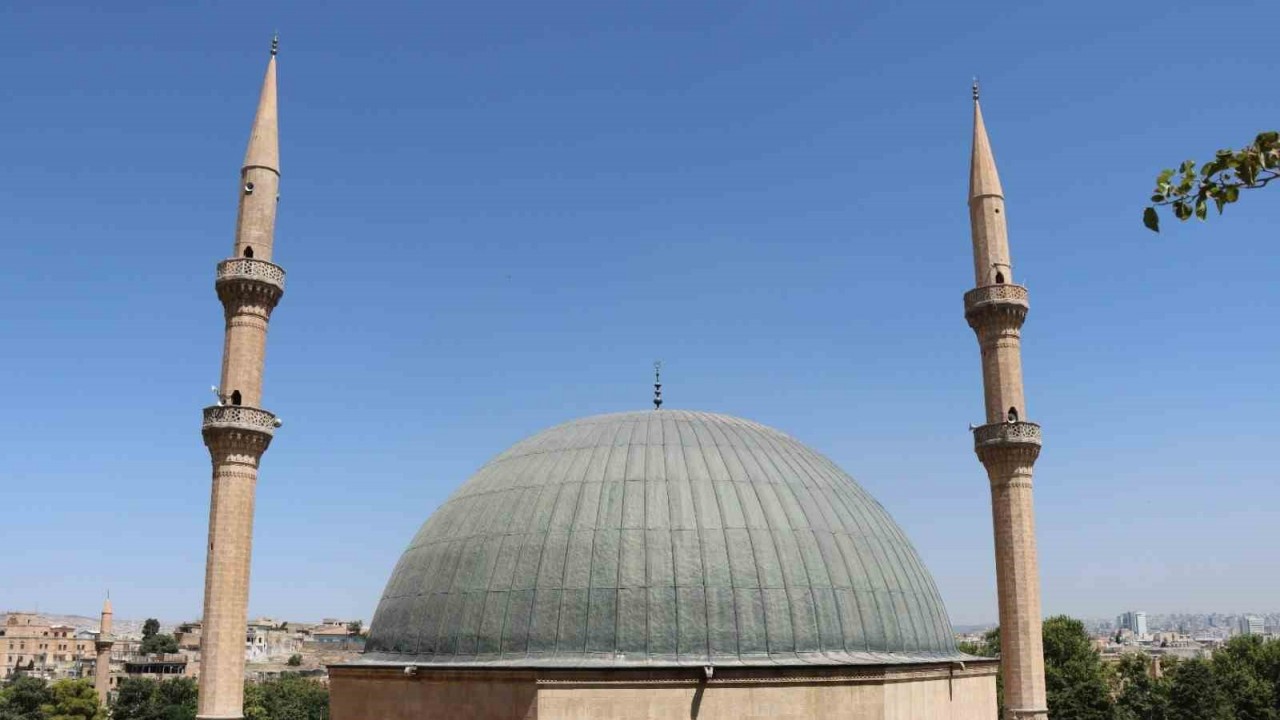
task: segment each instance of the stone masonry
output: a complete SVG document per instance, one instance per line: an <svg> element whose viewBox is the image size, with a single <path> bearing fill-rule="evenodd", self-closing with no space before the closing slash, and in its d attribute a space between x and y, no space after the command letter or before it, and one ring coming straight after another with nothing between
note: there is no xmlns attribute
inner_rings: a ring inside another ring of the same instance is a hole
<svg viewBox="0 0 1280 720"><path fill-rule="evenodd" d="M218 404L204 409L202 434L212 460L212 487L201 649L198 718L225 720L243 718L244 652L251 556L254 501L259 461L279 424L273 413L260 409L267 329L270 317L284 290L284 270L271 262L279 176L276 75L276 45L274 41L241 174L239 208L233 256L217 264L215 286L225 314L225 336Z"/></svg>
<svg viewBox="0 0 1280 720"><path fill-rule="evenodd" d="M100 622L99 632L95 641L96 660L95 667L95 688L101 703L106 706L110 692L111 678L111 652L114 641L112 629L113 612L109 597L104 602Z"/></svg>
<svg viewBox="0 0 1280 720"><path fill-rule="evenodd" d="M1040 426L1026 421L1020 351L1020 331L1029 307L1027 290L1013 281L1002 190L978 100L978 87L974 86L974 123L969 201L976 287L964 296L966 319L978 337L983 369L986 424L974 429L975 451L988 472L991 487L1001 638L1001 665L1005 691L1006 719L1047 719L1042 642L1040 592L1032 494L1032 469L1041 447Z"/></svg>

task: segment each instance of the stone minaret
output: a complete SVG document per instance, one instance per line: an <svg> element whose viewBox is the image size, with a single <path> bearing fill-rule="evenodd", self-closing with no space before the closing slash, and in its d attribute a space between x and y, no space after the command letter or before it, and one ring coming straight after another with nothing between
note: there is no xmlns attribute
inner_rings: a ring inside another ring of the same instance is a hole
<svg viewBox="0 0 1280 720"><path fill-rule="evenodd" d="M96 657L95 670L95 686L99 699L103 706L107 704L110 688L110 670L111 651L114 641L112 634L112 624L113 612L109 596L104 602L101 614L100 629L95 642Z"/></svg>
<svg viewBox="0 0 1280 720"><path fill-rule="evenodd" d="M974 429L975 450L989 476L992 500L1006 718L1047 718L1041 627L1040 591L1032 493L1032 470L1041 448L1041 430L1038 424L1028 422L1023 390L1020 350L1020 330L1029 309L1027 288L1014 283L1008 241L1003 194L978 101L978 87L974 85L974 121L969 200L976 288L964 294L965 317L977 336L981 349L986 411L986 423Z"/></svg>
<svg viewBox="0 0 1280 720"><path fill-rule="evenodd" d="M260 408L267 329L270 315L283 293L284 269L271 263L279 177L277 123L276 44L274 40L238 187L239 209L233 255L217 265L215 288L225 310L225 334L218 404L204 409L202 434L212 459L212 490L201 647L198 717L206 720L242 718L244 655L255 490L259 461L279 424L274 414Z"/></svg>

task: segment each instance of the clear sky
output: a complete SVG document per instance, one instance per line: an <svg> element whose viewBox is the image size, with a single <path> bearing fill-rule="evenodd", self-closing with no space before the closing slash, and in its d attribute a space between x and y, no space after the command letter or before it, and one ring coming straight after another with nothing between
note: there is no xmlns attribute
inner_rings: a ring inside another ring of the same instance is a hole
<svg viewBox="0 0 1280 720"><path fill-rule="evenodd" d="M479 465L523 436L575 416L647 407L652 360L663 359L668 406L739 414L782 429L833 458L887 506L926 559L958 624L996 618L988 486L966 426L983 418L978 350L960 301L973 282L966 205L973 74L982 77L984 109L1006 193L1015 270L1033 297L1023 345L1029 416L1046 428L1036 492L1045 612L1105 617L1123 611L1278 609L1280 305L1280 190L1262 190L1208 223L1144 231L1139 215L1159 168L1247 141L1280 123L1274 44L1250 30L1280 24L1278 2L1067 3L634 2L302 3L6 3L0 6L0 243L0 372L7 402L0 416L0 608L94 613L108 587L120 617L195 618L201 611L210 474L198 426L219 371L223 314L212 287L214 264L231 252L239 171L272 31L279 27L282 185L275 259L289 270L289 290L272 320L264 404L286 421L264 460L258 494L250 613L297 618L370 617L392 566L422 520Z"/></svg>

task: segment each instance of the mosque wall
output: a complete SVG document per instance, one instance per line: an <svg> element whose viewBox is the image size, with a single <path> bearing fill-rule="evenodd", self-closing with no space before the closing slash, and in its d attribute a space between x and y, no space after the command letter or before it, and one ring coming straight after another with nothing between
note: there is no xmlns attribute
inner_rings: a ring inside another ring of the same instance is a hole
<svg viewBox="0 0 1280 720"><path fill-rule="evenodd" d="M974 663L895 667L760 668L718 668L708 680L699 669L660 670L472 671L420 670L415 676L406 676L402 668L331 667L332 720L427 720L438 718L469 720L812 720L837 717L846 720L989 720L996 716L995 661L979 661Z"/></svg>
<svg viewBox="0 0 1280 720"><path fill-rule="evenodd" d="M480 671L425 671L406 676L403 667L375 668L330 667L330 718L335 720L534 720L538 718L534 672Z"/></svg>

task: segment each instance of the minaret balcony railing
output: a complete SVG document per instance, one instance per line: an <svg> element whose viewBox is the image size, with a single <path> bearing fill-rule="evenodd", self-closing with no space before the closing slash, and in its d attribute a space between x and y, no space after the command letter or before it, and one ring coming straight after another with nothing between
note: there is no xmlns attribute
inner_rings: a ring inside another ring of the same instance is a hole
<svg viewBox="0 0 1280 720"><path fill-rule="evenodd" d="M217 264L216 277L216 283L247 280L263 282L273 286L282 293L284 289L285 277L285 272L282 267L266 261L248 258L229 258Z"/></svg>
<svg viewBox="0 0 1280 720"><path fill-rule="evenodd" d="M965 293L964 298L964 304L966 315L984 306L1000 304L1011 304L1029 307L1029 296L1026 287L1019 285L1006 283L978 287Z"/></svg>
<svg viewBox="0 0 1280 720"><path fill-rule="evenodd" d="M1003 422L978 426L973 429L975 448L979 450L984 448L1002 446L1028 445L1041 446L1042 442L1041 428L1038 424L1029 422Z"/></svg>
<svg viewBox="0 0 1280 720"><path fill-rule="evenodd" d="M224 429L258 433L273 436L275 430L280 424L276 416L268 411L253 407L234 405L217 405L204 408L202 429L206 431Z"/></svg>

